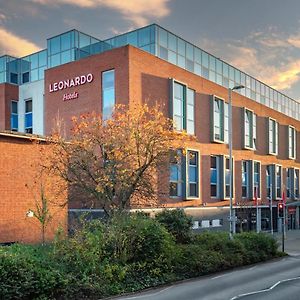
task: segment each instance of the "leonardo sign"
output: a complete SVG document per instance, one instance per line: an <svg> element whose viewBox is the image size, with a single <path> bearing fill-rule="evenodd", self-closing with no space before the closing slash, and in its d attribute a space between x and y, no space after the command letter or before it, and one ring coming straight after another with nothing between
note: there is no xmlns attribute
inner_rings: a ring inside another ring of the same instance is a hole
<svg viewBox="0 0 300 300"><path fill-rule="evenodd" d="M93 74L90 73L86 75L77 76L71 79L64 80L58 81L60 82L55 82L49 85L49 91L50 93L65 89L77 86L83 85L87 83L91 83L92 82L94 78Z"/></svg>

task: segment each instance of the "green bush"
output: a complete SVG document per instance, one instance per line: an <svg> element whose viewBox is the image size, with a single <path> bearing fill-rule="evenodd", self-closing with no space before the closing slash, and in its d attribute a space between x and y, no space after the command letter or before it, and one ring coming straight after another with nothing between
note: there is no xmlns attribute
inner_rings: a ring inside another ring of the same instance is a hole
<svg viewBox="0 0 300 300"><path fill-rule="evenodd" d="M67 238L58 235L53 244L42 247L38 246L15 245L8 247L0 247L0 299L96 299L127 292L135 291L165 283L215 272L230 268L271 258L277 256L277 243L272 237L264 234L244 233L235 235L231 241L227 232L203 232L199 234L191 234L189 224L189 218L179 211L163 212L156 220L140 214L119 214L106 221L93 221L82 224L72 237ZM168 230L161 224L168 224ZM175 236L178 242L175 244Z"/></svg>
<svg viewBox="0 0 300 300"><path fill-rule="evenodd" d="M164 225L167 229L175 238L178 243L187 243L190 241L192 225L192 217L186 215L184 211L179 209L175 209L177 210L165 210L160 213L158 213L155 217L158 222Z"/></svg>
<svg viewBox="0 0 300 300"><path fill-rule="evenodd" d="M203 232L199 234L194 236L193 240L193 244L199 245L203 249L209 251L213 251L218 252L223 254L225 261L224 268L234 267L243 265L245 262L246 250L243 244L240 240L236 239L230 240L229 236L227 232Z"/></svg>
<svg viewBox="0 0 300 300"><path fill-rule="evenodd" d="M225 259L222 253L218 252L212 250L212 251L204 249L199 245L193 244L188 245L180 245L181 250L180 255L175 267L175 271L179 278L188 278L198 276L215 272L219 270L222 270L226 263Z"/></svg>
<svg viewBox="0 0 300 300"><path fill-rule="evenodd" d="M269 259L276 256L278 247L277 241L271 236L263 233L245 232L235 235L235 239L241 242L244 246L246 250L247 254L247 259L246 263L253 263Z"/></svg>
<svg viewBox="0 0 300 300"><path fill-rule="evenodd" d="M61 295L69 281L60 272L60 271L52 267L46 261L43 265L41 261L34 256L28 258L28 252L23 255L20 252L15 254L6 252L1 249L0 252L0 299L51 299L56 298Z"/></svg>

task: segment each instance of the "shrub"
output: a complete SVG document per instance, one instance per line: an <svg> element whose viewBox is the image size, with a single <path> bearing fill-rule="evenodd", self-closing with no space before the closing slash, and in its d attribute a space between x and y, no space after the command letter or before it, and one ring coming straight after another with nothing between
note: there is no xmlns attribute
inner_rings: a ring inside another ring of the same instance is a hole
<svg viewBox="0 0 300 300"><path fill-rule="evenodd" d="M14 254L5 252L2 248L0 255L0 299L48 299L55 298L61 295L68 282L66 278L56 269L47 264L47 260L43 265L39 260L34 257L29 258L26 253L23 257L21 253ZM20 249L24 248L26 252L26 247L19 247Z"/></svg>
<svg viewBox="0 0 300 300"><path fill-rule="evenodd" d="M253 263L264 260L269 259L276 256L278 247L277 241L271 236L263 233L246 232L235 235L235 239L241 242L244 246L247 252L247 263Z"/></svg>
<svg viewBox="0 0 300 300"><path fill-rule="evenodd" d="M181 245L181 252L180 257L177 262L175 269L177 275L182 278L188 278L206 274L215 272L219 270L222 270L226 263L225 259L222 253L211 250L204 250L200 245L192 244L190 245Z"/></svg>
<svg viewBox="0 0 300 300"><path fill-rule="evenodd" d="M186 215L184 211L179 209L175 209L177 210L165 210L160 213L157 214L155 218L160 223L164 225L167 229L175 238L178 243L186 243L190 241L192 224L192 217Z"/></svg>
<svg viewBox="0 0 300 300"><path fill-rule="evenodd" d="M228 233L224 232L204 232L194 236L193 241L194 244L199 245L203 249L209 251L213 251L218 252L223 254L225 261L224 268L227 268L244 265L245 261L246 250L242 242L236 239L230 240Z"/></svg>

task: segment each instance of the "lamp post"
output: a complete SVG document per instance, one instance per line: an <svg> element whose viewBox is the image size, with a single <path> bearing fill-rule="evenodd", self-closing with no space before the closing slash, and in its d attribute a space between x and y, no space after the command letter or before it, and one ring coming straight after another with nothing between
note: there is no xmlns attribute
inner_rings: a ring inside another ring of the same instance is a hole
<svg viewBox="0 0 300 300"><path fill-rule="evenodd" d="M233 144L232 137L232 95L231 95L233 90L239 90L244 88L244 86L242 85L237 85L232 88L228 88L229 109L229 169L230 175L229 173L230 183L230 210L229 214L230 230L230 239L233 239L234 225L233 227L234 222L233 217L234 219L233 212L233 180L232 173L233 169L232 156L232 148Z"/></svg>

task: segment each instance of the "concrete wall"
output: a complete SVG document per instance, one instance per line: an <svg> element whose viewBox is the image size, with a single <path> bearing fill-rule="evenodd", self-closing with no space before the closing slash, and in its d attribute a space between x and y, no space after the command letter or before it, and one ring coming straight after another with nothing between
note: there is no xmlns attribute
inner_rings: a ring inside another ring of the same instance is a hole
<svg viewBox="0 0 300 300"><path fill-rule="evenodd" d="M19 99L18 108L19 116L18 120L19 124L19 132L25 132L25 100L32 98L33 112L33 133L35 134L44 135L44 80L39 80L41 81L36 81L31 83L27 83L19 86Z"/></svg>

